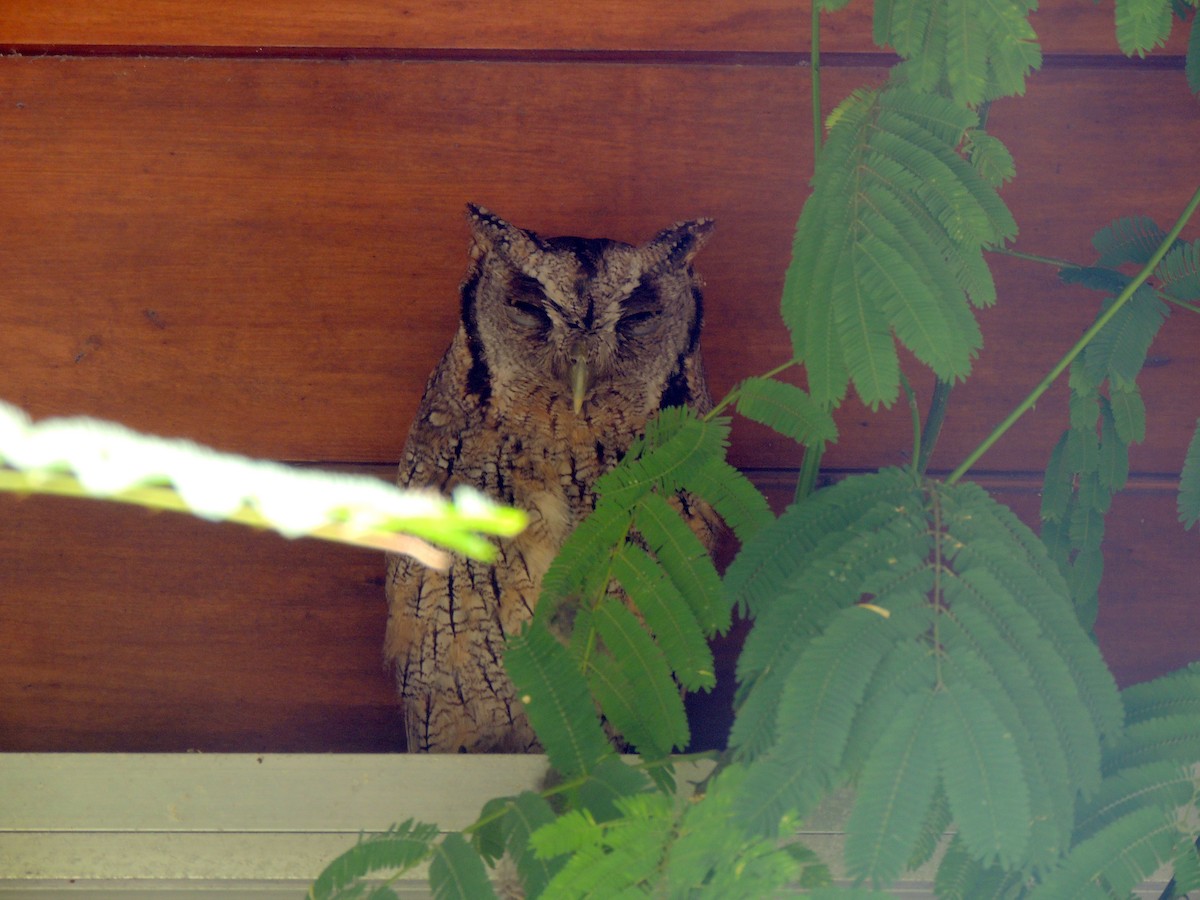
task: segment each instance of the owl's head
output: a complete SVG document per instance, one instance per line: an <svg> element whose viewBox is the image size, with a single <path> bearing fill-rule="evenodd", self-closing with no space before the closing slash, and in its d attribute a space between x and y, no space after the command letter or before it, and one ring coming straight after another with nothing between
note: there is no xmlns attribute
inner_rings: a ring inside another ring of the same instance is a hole
<svg viewBox="0 0 1200 900"><path fill-rule="evenodd" d="M577 415L605 402L631 403L643 417L659 407L700 402L704 387L698 352L702 315L700 282L690 263L712 230L712 220L702 219L674 224L640 247L613 240L570 237L547 238L512 225L483 208L471 204L467 213L472 235L471 264L462 287L462 321L472 359L468 388L485 402L493 398L538 395L568 403Z"/></svg>

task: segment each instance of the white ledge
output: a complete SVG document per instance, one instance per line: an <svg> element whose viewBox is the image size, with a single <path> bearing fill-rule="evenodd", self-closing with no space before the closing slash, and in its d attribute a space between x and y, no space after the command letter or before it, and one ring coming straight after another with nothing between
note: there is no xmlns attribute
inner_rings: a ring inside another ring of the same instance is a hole
<svg viewBox="0 0 1200 900"><path fill-rule="evenodd" d="M457 831L474 822L486 800L542 787L548 767L543 756L467 755L65 754L0 754L0 898L10 900L297 900L329 861L354 844L362 832L378 832L409 818L437 824L443 831ZM809 819L800 838L832 865L839 859L849 802L845 794L836 796ZM932 869L925 867L892 891L893 896L931 898ZM430 897L423 869L393 885L402 897ZM680 783L701 775L693 766L679 766ZM1139 891L1138 897L1156 898L1163 884Z"/></svg>

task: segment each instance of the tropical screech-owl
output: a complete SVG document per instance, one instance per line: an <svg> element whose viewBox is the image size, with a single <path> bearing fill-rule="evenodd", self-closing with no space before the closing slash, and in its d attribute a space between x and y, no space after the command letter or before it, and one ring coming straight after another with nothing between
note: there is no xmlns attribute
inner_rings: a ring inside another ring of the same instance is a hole
<svg viewBox="0 0 1200 900"><path fill-rule="evenodd" d="M472 205L467 208L471 235L470 263L461 290L461 322L450 346L429 379L401 458L398 484L447 490L463 483L527 512L531 523L520 536L500 542L496 562L486 565L455 556L448 571L438 573L404 557L390 557L386 584L390 610L384 656L395 666L410 751L457 752L532 752L539 748L501 663L505 638L531 617L544 574L568 533L594 505L593 482L616 463L658 408L686 404L702 411L711 407L698 348L703 313L700 283L690 264L713 227L706 219L674 224L640 247L612 240L571 237L544 238Z"/></svg>

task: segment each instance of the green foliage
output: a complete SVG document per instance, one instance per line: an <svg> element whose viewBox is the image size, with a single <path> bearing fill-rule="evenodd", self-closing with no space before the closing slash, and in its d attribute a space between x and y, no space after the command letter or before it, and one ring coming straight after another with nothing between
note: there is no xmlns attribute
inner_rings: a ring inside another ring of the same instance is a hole
<svg viewBox="0 0 1200 900"><path fill-rule="evenodd" d="M744 690L730 743L750 768L736 809L755 828L772 831L787 814L805 816L832 785L854 780L859 790L845 851L853 874L881 885L894 879L917 850L926 814L942 791L968 853L985 865L996 861L1009 868L1047 866L1069 843L1076 797L1095 791L1100 779L1100 738L1120 728L1116 689L1094 645L1073 614L1066 584L1033 534L972 484L949 487L921 480L907 471L887 470L876 475L851 477L792 508L753 542L731 567L726 582L754 597L747 604L758 613L738 665ZM795 553L758 555L754 543L779 546L777 533L787 533ZM836 517L841 521L831 533L821 527Z"/></svg>
<svg viewBox="0 0 1200 900"><path fill-rule="evenodd" d="M1105 777L1096 795L1080 808L1075 843L1057 868L1048 874L1030 896L1039 900L1069 896L1124 896L1163 864L1173 864L1185 880L1176 886L1184 891L1199 887L1195 845L1200 829L1196 813L1200 783L1200 666L1194 665L1157 680L1132 687L1122 694L1127 720L1126 730L1104 750Z"/></svg>
<svg viewBox="0 0 1200 900"><path fill-rule="evenodd" d="M874 38L877 45L889 45L905 60L896 70L896 76L919 91L944 93L961 106L974 106L999 97L1024 93L1026 76L1041 65L1041 52L1028 17L1037 4L1031 0L998 0L984 4L969 0L879 0L875 3Z"/></svg>
<svg viewBox="0 0 1200 900"><path fill-rule="evenodd" d="M602 822L583 811L572 811L540 829L533 837L533 847L539 857L565 863L548 885L547 895L557 898L609 897L734 898L769 896L791 882L814 888L830 882L828 870L808 851L797 849L781 853L774 841L738 827L730 812L744 772L732 766L709 783L702 802L680 802L662 794L639 794L618 800L621 817Z"/></svg>
<svg viewBox="0 0 1200 900"><path fill-rule="evenodd" d="M817 403L805 392L795 386L768 378L754 377L743 381L734 390L738 412L747 418L765 425L801 444L810 445L835 441L837 437L836 426L828 409Z"/></svg>
<svg viewBox="0 0 1200 900"><path fill-rule="evenodd" d="M496 897L483 861L477 850L473 848L460 833L450 833L434 848L430 865L430 884L435 900L485 900Z"/></svg>
<svg viewBox="0 0 1200 900"><path fill-rule="evenodd" d="M981 137L978 115L948 99L897 85L878 92L857 91L830 115L830 135L816 167L813 191L800 217L784 289L783 315L792 335L795 356L805 364L813 399L824 406L839 404L850 380L867 406L890 405L897 397L899 377L896 337L945 382L965 379L982 340L970 305L988 305L995 301L995 288L981 251L1015 237L1016 226L995 189L1004 156L995 137ZM971 134L979 171L958 149Z"/></svg>
<svg viewBox="0 0 1200 900"><path fill-rule="evenodd" d="M1143 215L1118 219L1095 234L1093 264L1063 266L1061 279L1103 293L1095 324L990 441L1069 370L1068 421L1046 467L1040 538L977 486L959 481L989 442L940 483L908 468L852 475L772 515L764 499L725 459L730 423L715 414L729 408L816 450L838 437L831 413L852 385L868 407L895 402L900 382L898 339L947 386L967 377L982 341L973 310L998 299L984 253L1014 238L1017 226L996 192L1016 171L1007 148L982 128L991 99L1019 93L1042 57L1028 21L1032 0L876 0L874 35L903 58L882 90L858 90L835 108L797 230L780 309L809 390L774 380L790 363L739 383L707 417L664 409L617 467L596 483L596 510L575 529L545 577L533 623L510 641L505 663L560 782L545 791L490 801L470 835L410 841L412 858L432 856L431 877L438 894L488 896L487 867L510 859L528 897L736 897L769 895L796 881L815 898L877 898L906 871L942 854L934 882L938 898L1121 897L1162 864L1174 868L1176 892L1200 889L1200 665L1119 694L1092 635L1105 515L1129 477L1129 446L1146 437L1146 410L1136 381L1171 307L1200 310L1200 243L1178 239L1200 191L1168 232ZM735 610L753 622L740 657L731 748L694 794L678 792L669 754L690 740L679 690L708 690L716 683L709 638L729 628ZM853 885L835 887L813 851L787 839L839 785L853 790L843 861ZM1116 32L1125 52L1144 53L1169 33L1171 0L1119 0ZM722 578L686 520L706 513L708 503L742 545ZM1184 465L1178 512L1186 525L1200 519L1200 422ZM392 863L359 856L335 875L339 886ZM1200 29L1193 21L1186 76L1200 91ZM636 747L637 759L620 758L607 739L616 733ZM822 0L817 11L841 9L845 0ZM916 458L928 456L930 436L922 433Z"/></svg>
<svg viewBox="0 0 1200 900"><path fill-rule="evenodd" d="M1126 55L1144 56L1146 52L1162 45L1169 36L1172 24L1172 0L1117 0L1115 10L1116 34L1119 46Z"/></svg>
<svg viewBox="0 0 1200 900"><path fill-rule="evenodd" d="M1097 593L1103 569L1104 518L1114 494L1123 488L1128 474L1128 446L1145 438L1145 410L1136 381L1152 343L1170 312L1168 301L1189 304L1200 298L1200 243L1176 242L1155 269L1159 287L1139 286L1127 302L1114 310L1115 300L1131 281L1118 266L1148 264L1167 235L1152 219L1142 216L1117 219L1094 235L1093 244L1099 256L1094 267L1062 270L1062 280L1109 293L1097 316L1109 319L1071 367L1070 425L1053 452L1045 474L1041 512L1043 537L1071 585L1080 619L1090 627L1097 612Z"/></svg>
<svg viewBox="0 0 1200 900"><path fill-rule="evenodd" d="M607 756L599 719L586 698L591 697L608 725L649 759L658 759L688 744L690 735L679 688L707 690L715 683L714 664L706 639L729 628L732 612L706 547L679 514L706 501L745 540L773 519L764 499L745 477L724 460L730 422L722 418L700 419L686 409L663 410L616 468L596 481L596 511L572 533L545 577L534 621L509 647L506 665L554 767L569 775L585 775ZM750 390L760 400L776 389L757 382Z"/></svg>
<svg viewBox="0 0 1200 900"><path fill-rule="evenodd" d="M504 663L532 726L541 739L545 751L553 767L566 776L586 774L613 752L591 707L588 684L569 651L546 628L531 626L508 639Z"/></svg>
<svg viewBox="0 0 1200 900"><path fill-rule="evenodd" d="M1200 420L1198 420L1189 445L1183 467L1178 498L1178 509L1180 521L1189 529L1200 517Z"/></svg>
<svg viewBox="0 0 1200 900"><path fill-rule="evenodd" d="M331 861L310 887L307 896L308 900L357 900L368 896L366 887L359 879L387 870L397 874L409 870L429 857L438 834L437 825L417 823L410 819L381 833L362 837L356 845ZM369 896L380 900L396 896L389 890L385 895L374 890Z"/></svg>

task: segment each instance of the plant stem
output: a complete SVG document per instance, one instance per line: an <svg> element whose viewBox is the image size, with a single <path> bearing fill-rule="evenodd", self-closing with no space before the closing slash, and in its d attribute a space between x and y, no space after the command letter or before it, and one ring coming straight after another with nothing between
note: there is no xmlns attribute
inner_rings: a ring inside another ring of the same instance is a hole
<svg viewBox="0 0 1200 900"><path fill-rule="evenodd" d="M1034 406L1038 400L1053 383L1069 366L1095 336L1116 314L1143 284L1166 254L1200 204L1200 187L1198 187L1173 227L1148 261L1125 288L1106 312L1100 316L1067 353L1016 408L946 479L946 484L954 484L999 440L1026 411Z"/></svg>
<svg viewBox="0 0 1200 900"><path fill-rule="evenodd" d="M913 473L917 475L920 471L918 466L921 455L921 446L923 434L919 408L916 395L907 376L901 370L900 380L907 399L912 420L913 446L911 456Z"/></svg>
<svg viewBox="0 0 1200 900"><path fill-rule="evenodd" d="M713 408L702 417L703 421L710 421L728 406L736 401L740 392L741 381L715 404ZM769 379L798 364L797 360L793 358L773 368L758 378Z"/></svg>
<svg viewBox="0 0 1200 900"><path fill-rule="evenodd" d="M919 454L916 464L917 473L923 475L927 469L944 421L952 386L950 382L937 378L935 384L929 411L921 434Z"/></svg>
<svg viewBox="0 0 1200 900"><path fill-rule="evenodd" d="M994 253L1053 266L1060 269L1070 269L1085 268L1084 266L1062 259L1024 252L1009 248L1001 247L993 247L988 250Z"/></svg>
<svg viewBox="0 0 1200 900"><path fill-rule="evenodd" d="M795 501L800 502L809 496L815 489L825 445L822 443L805 447L804 455L795 496Z"/></svg>

